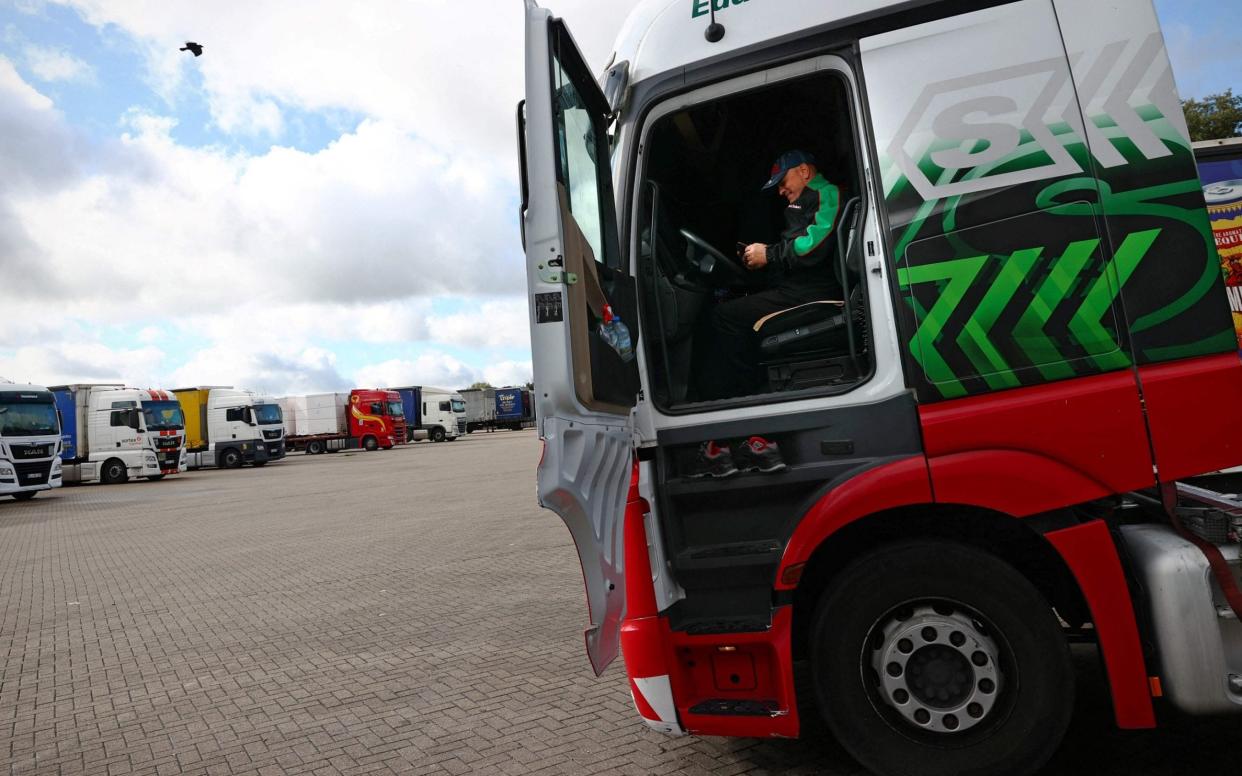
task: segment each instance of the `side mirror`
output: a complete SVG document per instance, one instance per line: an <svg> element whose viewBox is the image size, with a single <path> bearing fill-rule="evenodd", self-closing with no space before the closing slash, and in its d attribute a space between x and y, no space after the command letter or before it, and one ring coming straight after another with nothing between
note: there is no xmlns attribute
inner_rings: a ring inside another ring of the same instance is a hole
<svg viewBox="0 0 1242 776"><path fill-rule="evenodd" d="M141 415L139 410L128 410L127 426L136 431L141 431Z"/></svg>

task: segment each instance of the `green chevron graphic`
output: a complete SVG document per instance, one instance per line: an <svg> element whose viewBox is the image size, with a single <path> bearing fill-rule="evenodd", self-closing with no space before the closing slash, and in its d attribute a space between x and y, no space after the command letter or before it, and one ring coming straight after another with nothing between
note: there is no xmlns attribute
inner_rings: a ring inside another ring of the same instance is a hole
<svg viewBox="0 0 1242 776"><path fill-rule="evenodd" d="M1098 238L1073 242L1058 256L1045 258L1045 247L1022 249L1007 257L975 256L898 269L898 281L920 322L909 346L912 356L946 399L966 396L970 392L962 382L966 376L954 373L944 348L956 343L975 370L992 391L1022 386L1018 371L1033 368L1047 381L1077 376L1072 362L1086 357L1097 370L1106 371L1128 367L1131 361L1106 323L1122 288L1147 255L1161 232L1160 228L1129 234L1098 277L1090 279L1089 270L1102 245ZM960 317L963 300L982 295L955 337L950 330L950 318ZM936 286L935 300L927 310L913 297L913 288L928 284ZM1073 315L1061 331L1049 332L1050 324L1065 304L1075 304ZM1016 322L1009 329L998 328L998 321L1015 304L1026 304ZM1041 265L1047 272L1035 288L1032 276ZM1077 352L1065 354L1066 345L1077 345ZM1015 355L1027 364L1010 363ZM986 289L975 288L980 282L987 282Z"/></svg>

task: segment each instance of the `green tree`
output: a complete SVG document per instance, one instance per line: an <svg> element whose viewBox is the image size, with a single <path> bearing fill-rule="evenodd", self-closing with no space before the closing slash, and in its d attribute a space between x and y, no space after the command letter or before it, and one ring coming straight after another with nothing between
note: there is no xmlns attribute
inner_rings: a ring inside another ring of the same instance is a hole
<svg viewBox="0 0 1242 776"><path fill-rule="evenodd" d="M495 388L488 382L484 381L480 381L475 383L470 386L468 390L486 390Z"/></svg>
<svg viewBox="0 0 1242 776"><path fill-rule="evenodd" d="M1190 131L1192 140L1196 142L1242 136L1242 95L1234 95L1233 90L1229 89L1222 93L1208 96L1200 100L1190 99L1182 101Z"/></svg>

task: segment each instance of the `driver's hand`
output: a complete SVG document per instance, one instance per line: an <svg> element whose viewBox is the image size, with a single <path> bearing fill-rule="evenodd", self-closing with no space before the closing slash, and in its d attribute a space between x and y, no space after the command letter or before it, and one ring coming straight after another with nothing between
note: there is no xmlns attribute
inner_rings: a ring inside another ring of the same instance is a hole
<svg viewBox="0 0 1242 776"><path fill-rule="evenodd" d="M768 263L767 253L765 244L756 243L746 247L744 254L744 261L748 269L752 270L758 270L764 268Z"/></svg>

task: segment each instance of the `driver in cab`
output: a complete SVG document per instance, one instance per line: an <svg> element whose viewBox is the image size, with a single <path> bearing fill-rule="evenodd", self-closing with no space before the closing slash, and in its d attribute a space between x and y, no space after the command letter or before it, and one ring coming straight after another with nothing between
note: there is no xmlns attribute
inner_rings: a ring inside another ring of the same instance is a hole
<svg viewBox="0 0 1242 776"><path fill-rule="evenodd" d="M718 338L718 352L723 358L715 363L719 372L704 385L709 398L722 399L756 393L759 386L757 322L768 315L814 301L839 300L842 288L828 264L840 207L840 190L819 173L813 155L800 150L793 150L781 155L772 168L770 178L762 190L776 189L788 202L785 211L786 226L778 242L768 245L757 243L745 246L742 256L746 269L767 274L767 289L718 305L713 312L712 322Z"/></svg>

